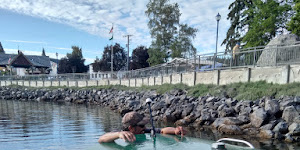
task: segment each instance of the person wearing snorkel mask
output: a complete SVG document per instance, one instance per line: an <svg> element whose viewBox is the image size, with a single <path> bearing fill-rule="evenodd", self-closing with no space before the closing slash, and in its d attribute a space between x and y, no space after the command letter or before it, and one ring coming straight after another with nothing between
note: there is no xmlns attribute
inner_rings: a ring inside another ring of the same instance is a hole
<svg viewBox="0 0 300 150"><path fill-rule="evenodd" d="M110 132L105 134L101 136L98 140L99 143L103 143L112 142L117 139L123 139L126 141L132 142L136 141L136 139L135 134L139 134L150 133L151 129L146 128L145 125L149 123L149 119L138 113L133 111L133 112L126 113L122 119L123 129L123 131L117 132ZM155 130L156 133L165 134L169 134L185 136L186 132L181 126L179 126L175 128L173 127L167 127L159 129L157 127Z"/></svg>

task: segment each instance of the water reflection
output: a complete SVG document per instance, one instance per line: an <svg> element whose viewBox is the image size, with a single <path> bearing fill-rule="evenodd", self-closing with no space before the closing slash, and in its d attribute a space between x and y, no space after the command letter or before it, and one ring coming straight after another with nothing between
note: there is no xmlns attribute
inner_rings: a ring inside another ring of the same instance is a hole
<svg viewBox="0 0 300 150"><path fill-rule="evenodd" d="M0 145L1 149L70 149L68 148L77 149L86 149L83 148L92 144L97 144L97 138L102 134L106 132L115 130L116 131L121 129L121 117L115 113L106 108L102 108L98 106L79 105L71 104L62 104L64 105L49 103L28 102L18 101L12 101L0 100Z"/></svg>
<svg viewBox="0 0 300 150"><path fill-rule="evenodd" d="M87 149L90 147L100 148L97 142L98 137L107 132L114 131L118 131L122 128L121 121L121 116L115 113L108 108L104 108L93 105L78 105L70 103L59 104L39 102L19 101L12 101L0 100L0 148L4 150L27 149L33 150L48 149ZM288 145L283 142L269 140L265 141L260 141L256 139L252 139L250 142L257 147L261 149L295 150L300 149L298 144L290 144ZM198 137L202 139L215 141L223 136L209 130L205 130L201 132L190 131L194 137ZM161 136L160 145L158 146L165 147L161 145L177 146L177 139L168 140ZM144 142L134 144L134 147L144 148ZM194 142L195 147L199 146L199 141ZM187 145L194 144L187 141ZM152 149L154 145L150 144L150 149ZM163 125L158 123L157 122L158 127Z"/></svg>

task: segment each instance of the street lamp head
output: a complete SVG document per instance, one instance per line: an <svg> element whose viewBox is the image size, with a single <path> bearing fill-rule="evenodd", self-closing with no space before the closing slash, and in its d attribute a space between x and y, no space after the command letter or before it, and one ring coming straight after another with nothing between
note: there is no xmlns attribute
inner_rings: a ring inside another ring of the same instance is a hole
<svg viewBox="0 0 300 150"><path fill-rule="evenodd" d="M219 21L221 19L221 15L218 13L216 16L216 20Z"/></svg>

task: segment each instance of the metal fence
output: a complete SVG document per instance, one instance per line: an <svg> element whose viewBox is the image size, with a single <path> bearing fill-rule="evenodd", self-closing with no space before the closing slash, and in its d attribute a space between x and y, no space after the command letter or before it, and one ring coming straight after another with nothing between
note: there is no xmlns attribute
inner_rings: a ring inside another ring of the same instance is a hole
<svg viewBox="0 0 300 150"><path fill-rule="evenodd" d="M232 54L232 51L213 53L199 55L193 58L187 59L180 58L176 58L171 61L167 63L151 67L128 71L122 71L114 72L112 75L111 72L104 72L92 73L78 74L74 73L68 74L46 75L37 75L15 76L1 76L0 80L61 80L59 81L68 80L98 80L111 78L118 79L122 79L139 78L157 76L166 76L172 74L182 73L189 72L201 72L222 69L227 69L247 67L268 66L274 66L290 64L296 64L300 63L300 42L287 45L273 45L254 47L249 48L245 49L240 49L238 53Z"/></svg>

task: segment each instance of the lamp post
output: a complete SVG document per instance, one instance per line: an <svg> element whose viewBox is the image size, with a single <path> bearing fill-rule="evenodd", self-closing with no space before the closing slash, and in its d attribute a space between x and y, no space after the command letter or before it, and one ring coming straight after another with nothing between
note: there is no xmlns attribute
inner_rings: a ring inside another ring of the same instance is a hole
<svg viewBox="0 0 300 150"><path fill-rule="evenodd" d="M216 62L217 54L218 40L218 30L219 22L221 18L221 14L220 16L219 12L216 16L217 24L217 28L216 41L216 50L214 60L214 70L216 67Z"/></svg>
<svg viewBox="0 0 300 150"><path fill-rule="evenodd" d="M217 28L216 41L216 53L217 55L217 51L218 39L218 30L219 22L221 18L221 15L218 13L216 17L217 24Z"/></svg>

